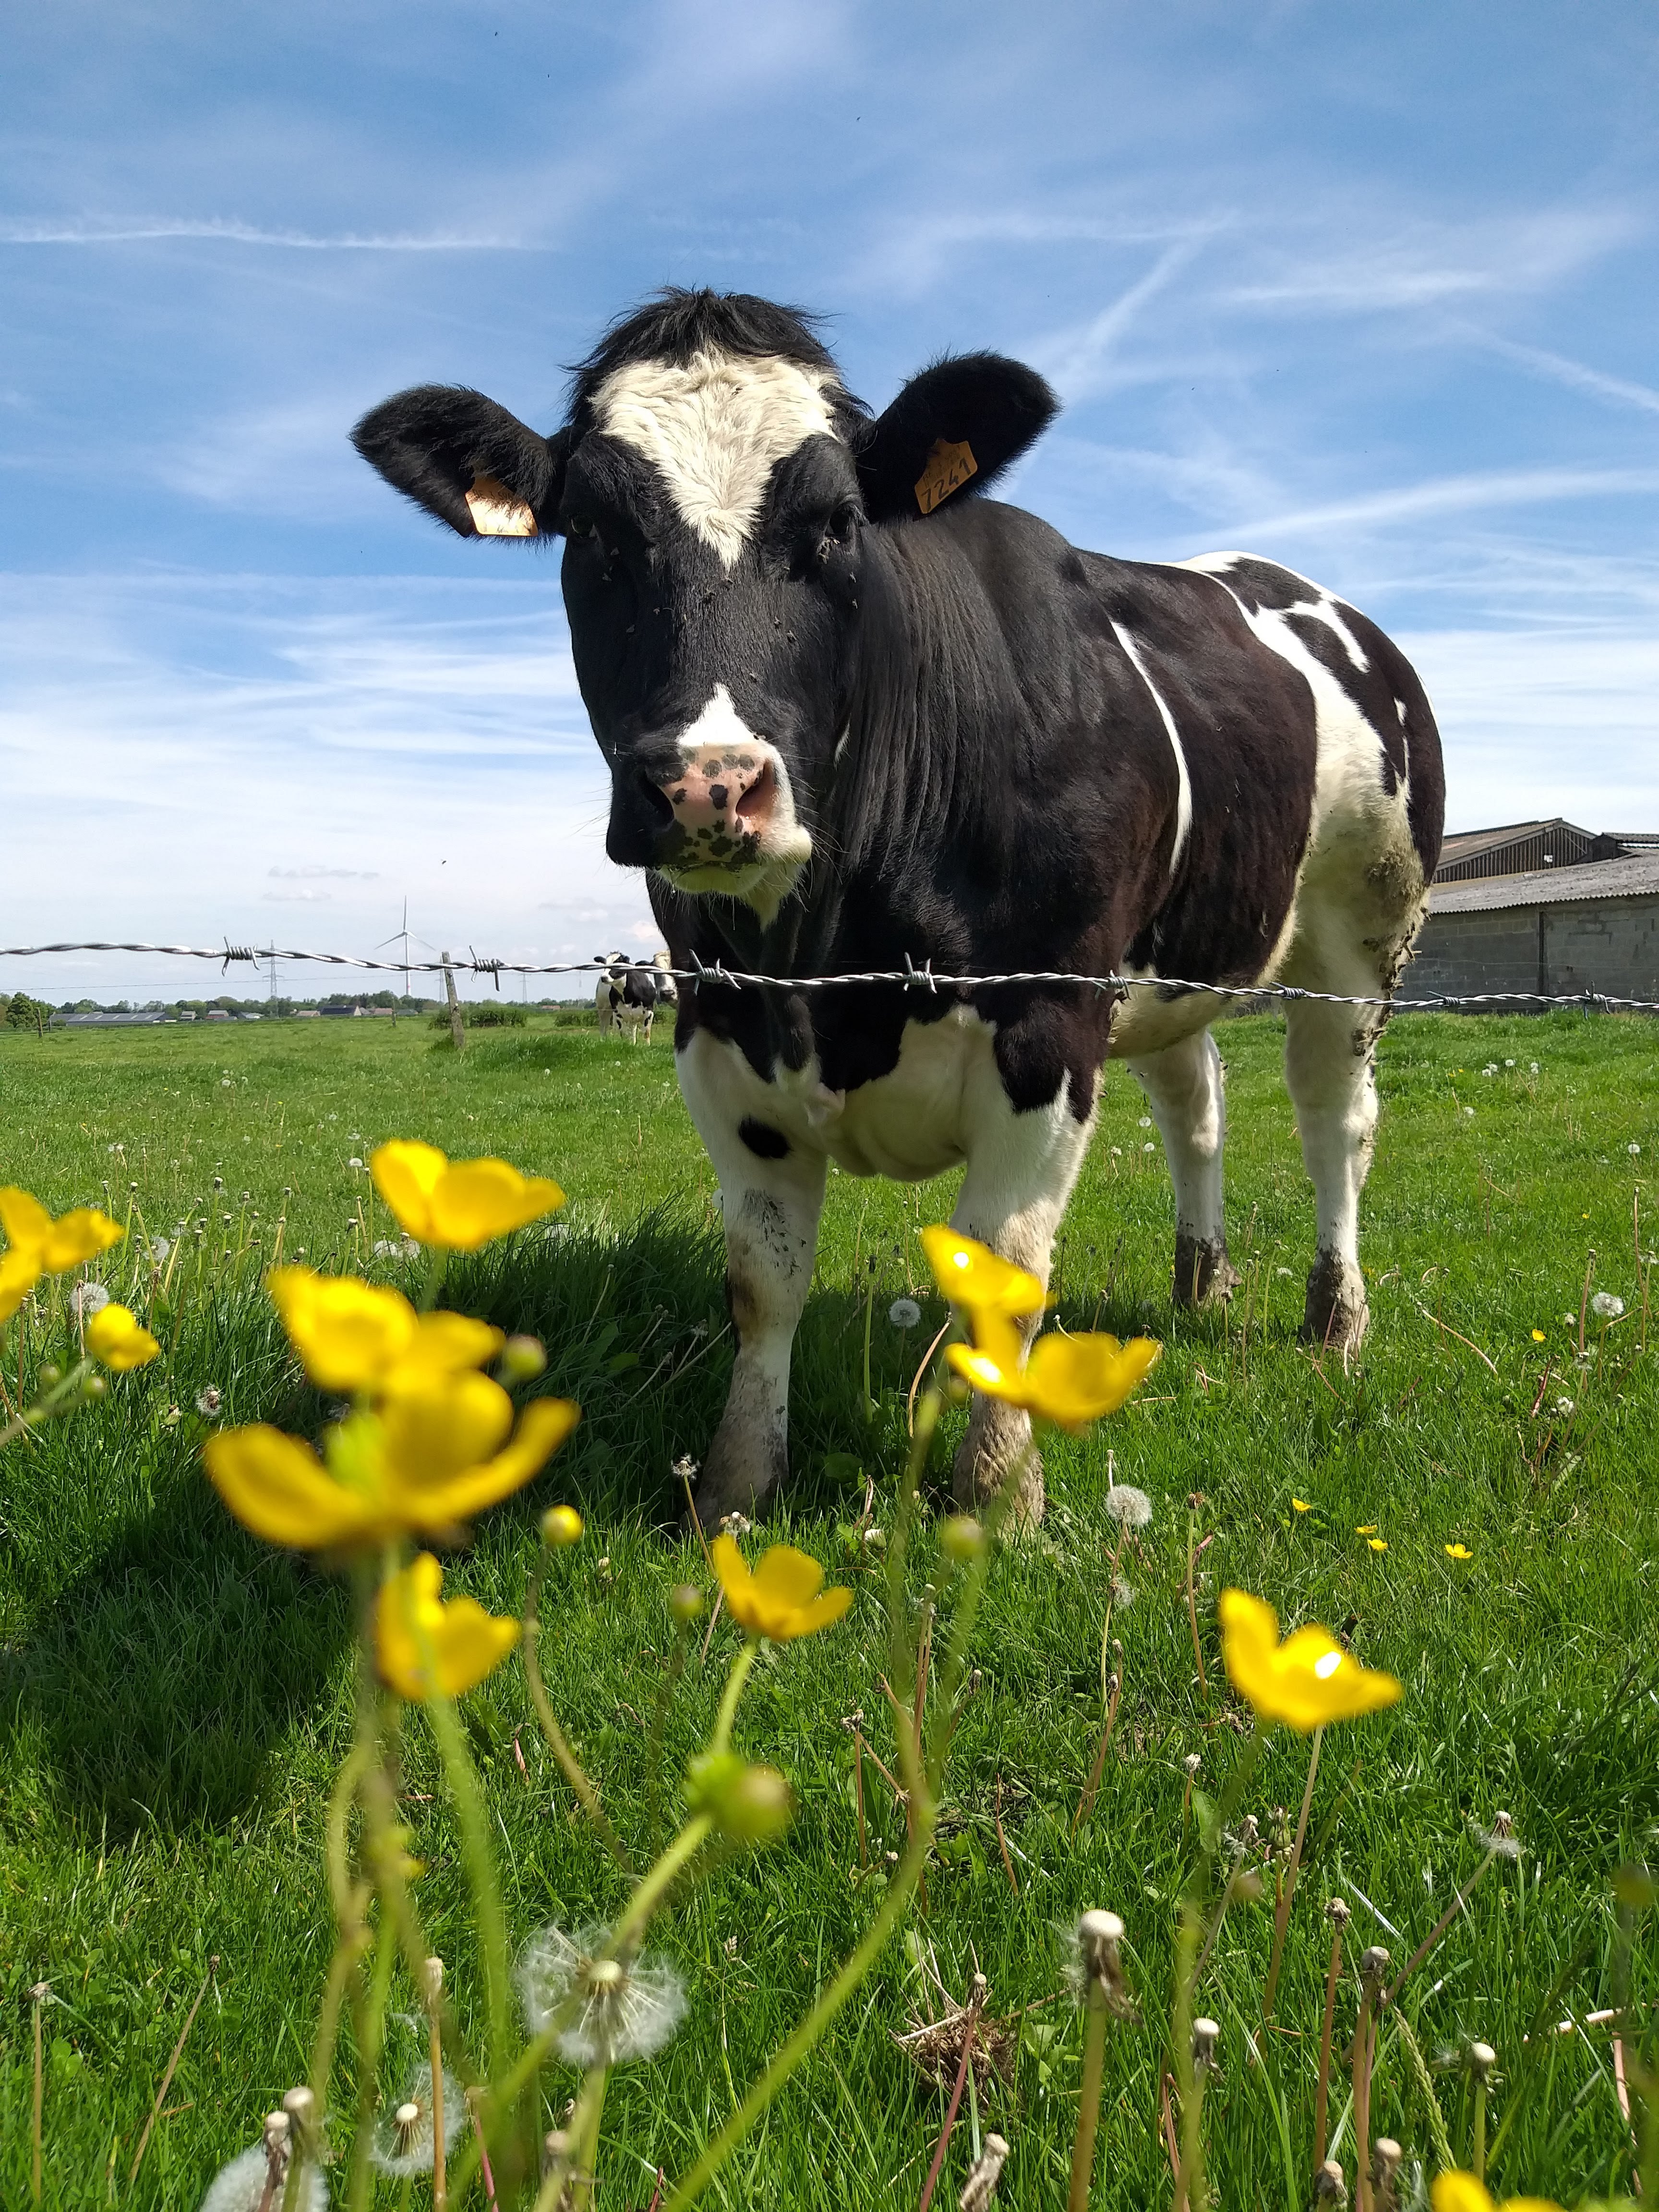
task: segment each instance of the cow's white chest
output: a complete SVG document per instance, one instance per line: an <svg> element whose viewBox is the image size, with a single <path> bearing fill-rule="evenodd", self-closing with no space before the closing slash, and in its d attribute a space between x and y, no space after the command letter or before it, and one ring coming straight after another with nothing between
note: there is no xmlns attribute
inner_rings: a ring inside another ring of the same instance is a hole
<svg viewBox="0 0 1659 2212"><path fill-rule="evenodd" d="M1003 1095L993 1048L994 1030L970 1009L957 1007L938 1023L907 1023L897 1063L890 1073L842 1093L824 1085L816 1058L798 1073L780 1069L771 1081L758 1076L737 1046L698 1030L678 1058L682 1086L701 1121L708 1111L736 1129L748 1118L781 1133L795 1149L827 1154L848 1173L917 1182L961 1164Z"/></svg>

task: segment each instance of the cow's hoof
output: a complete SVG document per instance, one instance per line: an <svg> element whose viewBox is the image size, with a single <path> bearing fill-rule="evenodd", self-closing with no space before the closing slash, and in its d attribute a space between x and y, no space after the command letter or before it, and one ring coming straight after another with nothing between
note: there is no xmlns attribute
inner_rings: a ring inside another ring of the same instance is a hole
<svg viewBox="0 0 1659 2212"><path fill-rule="evenodd" d="M1174 1303L1178 1306L1200 1308L1227 1301L1243 1279L1230 1261L1224 1240L1200 1239L1185 1234L1177 1234L1174 1276Z"/></svg>
<svg viewBox="0 0 1659 2212"><path fill-rule="evenodd" d="M1358 1348L1369 1325L1369 1311L1363 1277L1358 1269L1334 1254L1320 1254L1308 1279L1302 1340L1321 1348L1345 1352Z"/></svg>
<svg viewBox="0 0 1659 2212"><path fill-rule="evenodd" d="M720 1533L721 1522L734 1513L752 1519L758 1517L769 1496L787 1473L787 1445L782 1436L755 1437L751 1432L728 1438L723 1424L712 1443L692 1501L696 1516L706 1540Z"/></svg>
<svg viewBox="0 0 1659 2212"><path fill-rule="evenodd" d="M1005 1534L1035 1528L1042 1519L1045 1504L1042 1462L1033 1443L1010 1457L1000 1453L970 1431L957 1451L953 1466L952 1496L958 1510L982 1514L1011 1482L1013 1486L1006 1508Z"/></svg>

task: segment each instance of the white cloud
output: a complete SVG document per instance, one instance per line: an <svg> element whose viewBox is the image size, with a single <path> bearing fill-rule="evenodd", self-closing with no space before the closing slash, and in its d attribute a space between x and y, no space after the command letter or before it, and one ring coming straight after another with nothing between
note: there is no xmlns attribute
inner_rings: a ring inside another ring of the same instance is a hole
<svg viewBox="0 0 1659 2212"><path fill-rule="evenodd" d="M427 252L520 251L529 242L522 238L504 234L342 233L325 235L287 228L271 228L224 217L131 217L45 219L0 216L0 246L90 246L185 240L205 240L312 252Z"/></svg>
<svg viewBox="0 0 1659 2212"><path fill-rule="evenodd" d="M1238 540L1355 531L1360 527L1497 507L1522 507L1567 501L1649 495L1659 489L1659 470L1542 467L1452 475L1389 490L1358 494L1349 498L1260 518L1234 526Z"/></svg>
<svg viewBox="0 0 1659 2212"><path fill-rule="evenodd" d="M1231 289L1230 299L1244 307L1367 313L1431 307L1472 296L1542 291L1630 240L1638 226L1632 212L1619 206L1528 213L1517 217L1453 224L1420 224L1380 240L1363 231L1336 252L1321 240L1301 251L1258 251L1266 271ZM1352 229L1361 211L1352 207L1326 210L1328 228Z"/></svg>

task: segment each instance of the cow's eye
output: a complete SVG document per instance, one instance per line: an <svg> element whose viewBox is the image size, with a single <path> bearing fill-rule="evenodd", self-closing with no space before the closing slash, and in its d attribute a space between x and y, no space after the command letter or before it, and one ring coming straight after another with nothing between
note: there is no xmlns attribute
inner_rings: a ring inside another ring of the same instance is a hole
<svg viewBox="0 0 1659 2212"><path fill-rule="evenodd" d="M844 502L831 514L826 535L833 544L841 547L849 545L855 535L859 520L859 510L850 502Z"/></svg>
<svg viewBox="0 0 1659 2212"><path fill-rule="evenodd" d="M594 526L592 518L584 514L574 514L567 517L564 526L567 535L573 538L585 538L592 535Z"/></svg>

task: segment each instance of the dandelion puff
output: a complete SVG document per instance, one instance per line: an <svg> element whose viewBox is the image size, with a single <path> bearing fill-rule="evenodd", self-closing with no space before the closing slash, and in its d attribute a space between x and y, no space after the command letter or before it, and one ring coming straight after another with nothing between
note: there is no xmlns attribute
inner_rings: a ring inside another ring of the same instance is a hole
<svg viewBox="0 0 1659 2212"><path fill-rule="evenodd" d="M1607 1291L1596 1291L1589 1301L1589 1310L1597 1318L1610 1321L1621 1317L1626 1310L1625 1303L1621 1297Z"/></svg>
<svg viewBox="0 0 1659 2212"><path fill-rule="evenodd" d="M433 2072L429 2063L418 2068L409 2090L393 2110L382 2117L376 2127L370 2155L375 2167L393 2179L408 2179L433 2170L434 2147ZM455 2142L462 2127L465 2108L460 2086L447 2069L441 2076L441 2109L446 2143Z"/></svg>
<svg viewBox="0 0 1659 2212"><path fill-rule="evenodd" d="M110 1293L102 1284L88 1281L77 1285L70 1296L70 1305L76 1316L83 1322L100 1311L110 1303Z"/></svg>
<svg viewBox="0 0 1659 2212"><path fill-rule="evenodd" d="M1472 1820L1469 1823L1470 1835L1481 1849L1497 1856L1511 1861L1518 1861L1522 1854L1522 1844L1514 1833L1511 1818L1507 1813L1499 1812L1494 1817L1492 1830L1487 1831Z"/></svg>
<svg viewBox="0 0 1659 2212"><path fill-rule="evenodd" d="M1111 1595L1114 1606L1119 1609L1126 1609L1134 1602L1135 1592L1133 1587L1121 1578L1113 1581Z"/></svg>
<svg viewBox="0 0 1659 2212"><path fill-rule="evenodd" d="M165 1237L157 1235L151 1240L150 1255L153 1263L160 1265L167 1261L172 1248L169 1240Z"/></svg>
<svg viewBox="0 0 1659 2212"><path fill-rule="evenodd" d="M532 1937L520 1960L518 1978L528 2027L535 2036L554 2028L556 2049L568 2061L581 2067L608 2066L653 2056L668 2043L684 2014L686 2001L681 1979L668 1966L604 1956L610 1933L602 1924L579 1929L574 1936L551 1923Z"/></svg>
<svg viewBox="0 0 1659 2212"><path fill-rule="evenodd" d="M1152 1502L1145 1492L1133 1486L1119 1484L1112 1486L1106 1494L1105 1505L1108 1515L1125 1528L1140 1528L1149 1524L1153 1516Z"/></svg>
<svg viewBox="0 0 1659 2212"><path fill-rule="evenodd" d="M1153 1141L1146 1141L1142 1146L1143 1153L1154 1153L1157 1148Z"/></svg>
<svg viewBox="0 0 1659 2212"><path fill-rule="evenodd" d="M1565 1416L1569 1416L1575 1411L1575 1401L1571 1398L1564 1395L1557 1397L1553 1403L1553 1408L1557 1413Z"/></svg>
<svg viewBox="0 0 1659 2212"><path fill-rule="evenodd" d="M1529 1063L1529 1073L1534 1076L1540 1073L1540 1063L1534 1060Z"/></svg>
<svg viewBox="0 0 1659 2212"><path fill-rule="evenodd" d="M907 1330L918 1325L921 1318L921 1309L916 1301L908 1297L902 1297L893 1301L889 1310L888 1316L890 1325L901 1330Z"/></svg>
<svg viewBox="0 0 1659 2212"><path fill-rule="evenodd" d="M202 2201L199 2212L258 2212L263 2204L283 2204L283 2188L280 2183L273 2197L268 2195L271 2162L263 2141L237 2155L218 2171ZM307 2166L294 2201L300 2212L327 2212L329 2200L325 2180L315 2166Z"/></svg>
<svg viewBox="0 0 1659 2212"><path fill-rule="evenodd" d="M210 1419L216 1417L222 1408L222 1396L218 1387L209 1384L197 1394L195 1402L198 1412Z"/></svg>

